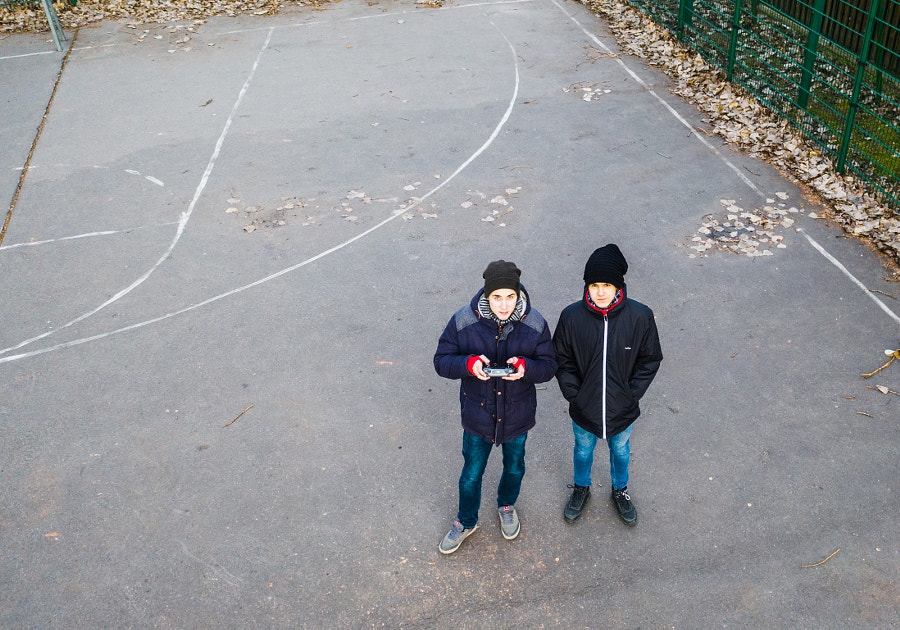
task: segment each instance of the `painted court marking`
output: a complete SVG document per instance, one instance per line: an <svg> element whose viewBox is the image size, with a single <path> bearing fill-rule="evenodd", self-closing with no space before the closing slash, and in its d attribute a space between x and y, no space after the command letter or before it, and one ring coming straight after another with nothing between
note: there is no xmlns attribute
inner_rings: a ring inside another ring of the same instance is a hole
<svg viewBox="0 0 900 630"><path fill-rule="evenodd" d="M39 52L18 54L16 55L0 56L0 61L24 58L35 56L64 54L64 51L49 50ZM103 48L114 47L118 44L110 43L111 44L106 44L94 46L81 46L71 49L74 51L79 51L88 50L96 48Z"/></svg>
<svg viewBox="0 0 900 630"><path fill-rule="evenodd" d="M855 284L861 289L886 313L892 318L894 322L900 324L900 317L895 313L881 300L876 296L841 263L822 246L810 236L801 228L796 229L813 247L836 267Z"/></svg>
<svg viewBox="0 0 900 630"><path fill-rule="evenodd" d="M34 241L0 246L0 251L18 248L37 246L72 240L120 234L126 234L136 230L148 229L176 225L177 221L172 221L153 226L142 226L120 230L112 230L93 232L38 241Z"/></svg>
<svg viewBox="0 0 900 630"><path fill-rule="evenodd" d="M174 237L166 250L153 266L129 285L92 310L55 329L46 332L21 342L14 346L0 350L0 355L18 349L70 327L90 317L125 296L149 278L169 256L179 241L198 201L206 186L209 178L215 166L225 140L240 106L258 69L263 54L271 40L273 29L270 28L264 43L260 49L250 72L233 106L215 146L214 150L187 210L181 214Z"/></svg>
<svg viewBox="0 0 900 630"><path fill-rule="evenodd" d="M420 197L416 198L414 204L401 206L388 217L372 227L333 247L303 261L248 284L220 294L203 301L173 312L111 331L54 345L46 348L0 358L0 364L31 357L99 340L154 324L194 310L268 282L312 263L342 249L374 232L404 214L411 205L416 205L432 196L454 179L486 150L496 139L507 122L514 108L519 91L520 79L518 60L515 48L506 36L494 23L489 21L505 41L510 50L513 62L514 76L514 88L506 110L487 140L450 175L439 184ZM19 348L24 344L0 352L2 353Z"/></svg>

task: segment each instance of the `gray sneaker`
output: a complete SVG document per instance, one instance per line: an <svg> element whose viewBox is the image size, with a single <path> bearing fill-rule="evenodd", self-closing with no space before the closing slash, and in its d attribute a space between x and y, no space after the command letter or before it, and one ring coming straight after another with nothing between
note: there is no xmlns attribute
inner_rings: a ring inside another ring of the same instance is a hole
<svg viewBox="0 0 900 630"><path fill-rule="evenodd" d="M506 540L512 540L516 538L520 531L520 523L514 506L502 506L498 510L501 532L503 536Z"/></svg>
<svg viewBox="0 0 900 630"><path fill-rule="evenodd" d="M471 528L464 528L462 524L457 520L449 531L442 540L439 546L439 551L443 554L448 555L456 551L464 540L473 533L478 527L477 523Z"/></svg>

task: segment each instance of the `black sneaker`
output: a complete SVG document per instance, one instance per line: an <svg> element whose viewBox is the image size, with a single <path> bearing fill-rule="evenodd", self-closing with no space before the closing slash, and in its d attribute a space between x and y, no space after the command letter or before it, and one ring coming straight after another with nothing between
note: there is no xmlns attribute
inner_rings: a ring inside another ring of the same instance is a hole
<svg viewBox="0 0 900 630"><path fill-rule="evenodd" d="M627 492L627 487L617 490L613 489L611 495L611 499L618 514L625 524L629 526L635 526L637 518L636 510Z"/></svg>
<svg viewBox="0 0 900 630"><path fill-rule="evenodd" d="M566 487L574 488L572 494L564 510L564 520L568 523L573 523L581 516L583 511L590 499L590 486L581 486L573 484Z"/></svg>

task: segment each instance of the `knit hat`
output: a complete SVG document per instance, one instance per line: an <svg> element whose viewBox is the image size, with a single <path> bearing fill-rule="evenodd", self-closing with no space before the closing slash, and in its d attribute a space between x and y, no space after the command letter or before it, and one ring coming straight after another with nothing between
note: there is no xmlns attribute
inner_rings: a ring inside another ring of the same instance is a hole
<svg viewBox="0 0 900 630"><path fill-rule="evenodd" d="M520 279L521 272L514 263L500 260L490 263L482 274L485 281L484 288L484 295L488 296L496 290L505 288L514 290L518 294L520 291Z"/></svg>
<svg viewBox="0 0 900 630"><path fill-rule="evenodd" d="M586 264L584 272L584 280L586 285L598 283L607 283L619 288L624 287L624 277L628 268L627 262L616 244L607 244L593 252Z"/></svg>

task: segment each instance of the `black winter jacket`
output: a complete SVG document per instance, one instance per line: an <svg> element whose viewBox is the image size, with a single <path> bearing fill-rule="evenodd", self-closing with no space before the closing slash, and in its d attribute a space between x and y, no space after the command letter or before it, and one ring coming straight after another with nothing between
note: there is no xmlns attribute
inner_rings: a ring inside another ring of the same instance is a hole
<svg viewBox="0 0 900 630"><path fill-rule="evenodd" d="M478 311L478 305L483 289L478 292L468 305L453 315L442 334L433 360L436 372L442 377L461 380L460 391L461 421L466 431L498 445L519 436L536 425L536 383L546 382L553 378L557 368L549 326L539 312L532 308L526 292L523 288L527 303L527 308L521 320L500 326L498 322L482 317ZM497 377L482 382L468 371L467 362L470 356L483 355L489 358L491 367L506 367L508 358L520 357L525 359L525 375L520 379L510 382Z"/></svg>
<svg viewBox="0 0 900 630"><path fill-rule="evenodd" d="M553 338L558 363L557 380L563 396L569 403L569 412L574 422L584 429L604 439L616 435L634 422L640 414L639 402L657 373L663 358L654 317L650 308L627 297L627 291L623 286L621 300L606 310L598 309L587 301L587 288L583 298L562 310Z"/></svg>

